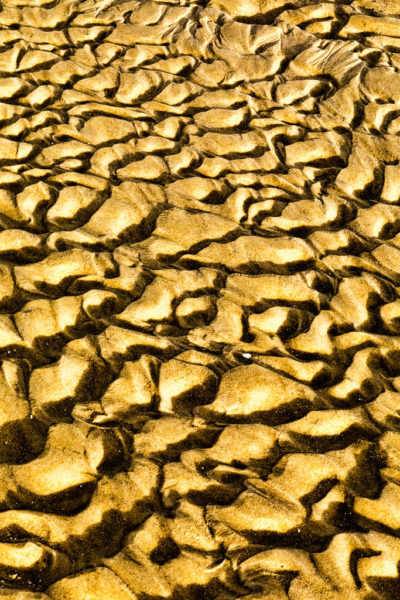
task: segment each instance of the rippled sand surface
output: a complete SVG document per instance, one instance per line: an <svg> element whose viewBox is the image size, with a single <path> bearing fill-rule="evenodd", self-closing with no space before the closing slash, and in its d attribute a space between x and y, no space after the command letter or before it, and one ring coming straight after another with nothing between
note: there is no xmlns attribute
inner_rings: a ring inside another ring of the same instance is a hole
<svg viewBox="0 0 400 600"><path fill-rule="evenodd" d="M0 6L0 600L397 600L400 595L400 8L399 0L152 0L9 0Z"/></svg>

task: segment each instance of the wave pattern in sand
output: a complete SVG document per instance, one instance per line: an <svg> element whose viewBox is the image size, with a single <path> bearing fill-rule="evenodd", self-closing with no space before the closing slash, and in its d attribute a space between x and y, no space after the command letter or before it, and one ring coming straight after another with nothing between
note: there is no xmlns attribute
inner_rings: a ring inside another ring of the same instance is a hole
<svg viewBox="0 0 400 600"><path fill-rule="evenodd" d="M7 0L0 15L0 598L35 600L392 600L400 595L400 206L400 5L397 0L311 1L301 0L95 1Z"/></svg>

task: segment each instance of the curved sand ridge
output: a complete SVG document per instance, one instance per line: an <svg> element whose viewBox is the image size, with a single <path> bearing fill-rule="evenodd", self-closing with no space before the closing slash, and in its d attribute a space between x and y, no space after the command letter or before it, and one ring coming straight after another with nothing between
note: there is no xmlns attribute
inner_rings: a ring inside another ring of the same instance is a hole
<svg viewBox="0 0 400 600"><path fill-rule="evenodd" d="M400 5L397 0L311 1L301 0L95 1L8 0L0 13L0 598L20 600L390 600L399 597L400 516Z"/></svg>

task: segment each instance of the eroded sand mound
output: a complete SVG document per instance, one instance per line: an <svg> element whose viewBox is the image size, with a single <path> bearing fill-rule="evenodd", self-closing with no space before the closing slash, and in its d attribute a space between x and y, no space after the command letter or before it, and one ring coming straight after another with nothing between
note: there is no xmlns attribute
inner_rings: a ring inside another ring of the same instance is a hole
<svg viewBox="0 0 400 600"><path fill-rule="evenodd" d="M7 0L0 13L0 598L27 600L374 600L399 598L400 522L400 6L398 0L310 1L303 0L95 1Z"/></svg>

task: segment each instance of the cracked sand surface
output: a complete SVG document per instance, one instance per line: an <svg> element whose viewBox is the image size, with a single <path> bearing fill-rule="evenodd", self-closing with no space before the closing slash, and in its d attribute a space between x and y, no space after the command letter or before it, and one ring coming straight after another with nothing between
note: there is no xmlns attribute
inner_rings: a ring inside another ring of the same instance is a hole
<svg viewBox="0 0 400 600"><path fill-rule="evenodd" d="M0 598L27 600L393 600L400 596L400 9L399 0L82 0L7 0L0 11Z"/></svg>

